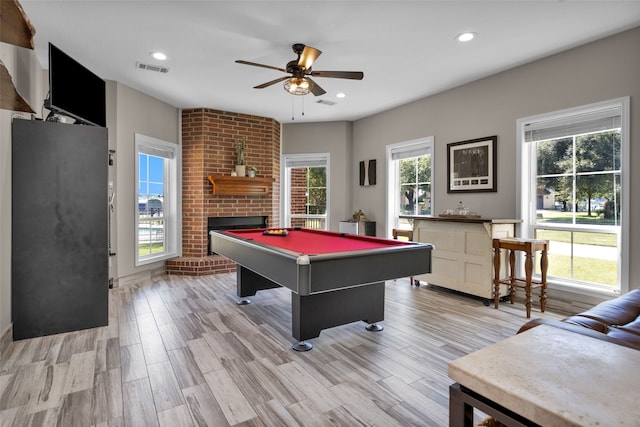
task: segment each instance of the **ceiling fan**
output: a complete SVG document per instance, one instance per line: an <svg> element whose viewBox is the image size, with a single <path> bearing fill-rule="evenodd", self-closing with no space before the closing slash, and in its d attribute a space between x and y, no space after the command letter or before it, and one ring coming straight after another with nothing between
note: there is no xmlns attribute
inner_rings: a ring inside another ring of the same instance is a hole
<svg viewBox="0 0 640 427"><path fill-rule="evenodd" d="M272 69L291 74L256 86L253 86L257 89L262 89L283 81L285 90L290 93L296 95L305 95L310 92L317 96L323 95L327 92L319 86L311 77L323 77L362 80L364 76L363 72L357 71L316 71L312 70L312 65L322 52L310 46L298 43L292 45L293 52L298 55L298 59L288 62L285 69L281 68L242 60L235 60L236 63Z"/></svg>

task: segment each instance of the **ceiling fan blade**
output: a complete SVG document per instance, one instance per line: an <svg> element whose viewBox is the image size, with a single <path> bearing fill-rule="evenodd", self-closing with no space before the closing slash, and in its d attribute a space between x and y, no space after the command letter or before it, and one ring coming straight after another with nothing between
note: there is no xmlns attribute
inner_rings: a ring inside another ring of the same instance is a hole
<svg viewBox="0 0 640 427"><path fill-rule="evenodd" d="M349 79L362 80L364 76L363 72L355 71L313 71L309 74L316 77L342 78L345 79Z"/></svg>
<svg viewBox="0 0 640 427"><path fill-rule="evenodd" d="M319 86L316 82L311 79L307 77L305 78L310 81L312 84L311 91L314 95L315 96L319 96L325 94L326 92L323 88Z"/></svg>
<svg viewBox="0 0 640 427"><path fill-rule="evenodd" d="M277 67L262 64L241 60L237 60L234 62L241 64L253 66L276 70L286 73L287 72L285 69Z"/></svg>
<svg viewBox="0 0 640 427"><path fill-rule="evenodd" d="M319 50L309 46L305 46L302 52L298 61L298 65L306 70L310 69L312 65L322 52Z"/></svg>
<svg viewBox="0 0 640 427"><path fill-rule="evenodd" d="M253 87L256 89L260 89L265 88L272 85L282 81L286 80L290 78L290 76L284 76L277 79L255 86Z"/></svg>

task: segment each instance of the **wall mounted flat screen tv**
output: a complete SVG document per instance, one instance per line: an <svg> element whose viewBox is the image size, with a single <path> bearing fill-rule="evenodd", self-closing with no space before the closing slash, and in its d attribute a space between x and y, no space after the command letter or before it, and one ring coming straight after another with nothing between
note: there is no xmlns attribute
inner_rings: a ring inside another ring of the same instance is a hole
<svg viewBox="0 0 640 427"><path fill-rule="evenodd" d="M106 123L105 88L105 81L99 77L51 43L49 43L49 96L45 103L45 107L55 113L69 116L81 123L105 127Z"/></svg>

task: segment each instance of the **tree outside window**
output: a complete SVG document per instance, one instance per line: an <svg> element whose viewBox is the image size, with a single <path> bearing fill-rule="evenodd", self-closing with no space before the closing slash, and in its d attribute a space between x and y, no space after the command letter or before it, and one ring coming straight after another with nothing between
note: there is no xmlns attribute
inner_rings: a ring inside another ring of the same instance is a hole
<svg viewBox="0 0 640 427"><path fill-rule="evenodd" d="M291 169L291 204L290 208L292 217L290 226L295 227L301 227L319 229L325 229L325 221L318 218L312 218L311 216L319 215L326 216L327 210L327 192L326 167L297 167Z"/></svg>
<svg viewBox="0 0 640 427"><path fill-rule="evenodd" d="M402 215L431 215L431 155L422 156L398 160L400 172L399 188L400 200L400 205L399 210Z"/></svg>
<svg viewBox="0 0 640 427"><path fill-rule="evenodd" d="M619 223L620 207L620 130L609 131L537 142L537 157L538 179L537 187L539 204L538 209L544 210L552 207L541 202L545 197L553 199L553 209L562 212L570 212L571 215L552 216L542 214L538 216L539 222L558 222L565 223L611 225Z"/></svg>
<svg viewBox="0 0 640 427"><path fill-rule="evenodd" d="M284 225L290 227L301 227L315 229L326 230L328 226L327 220L328 216L328 192L329 158L328 154L292 154L283 156L284 171L283 182L283 201Z"/></svg>

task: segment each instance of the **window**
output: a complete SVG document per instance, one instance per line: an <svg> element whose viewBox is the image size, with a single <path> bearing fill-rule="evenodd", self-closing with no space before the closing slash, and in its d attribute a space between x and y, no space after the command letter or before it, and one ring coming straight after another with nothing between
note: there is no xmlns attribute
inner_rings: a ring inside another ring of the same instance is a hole
<svg viewBox="0 0 640 427"><path fill-rule="evenodd" d="M407 219L399 218L400 215L432 215L432 165L433 137L396 144L387 146L388 208L388 230L390 234L393 228L403 228L410 229L411 225Z"/></svg>
<svg viewBox="0 0 640 427"><path fill-rule="evenodd" d="M627 182L628 166L628 122L629 100L625 98L519 120L518 127L521 163L521 191L519 204L524 222L522 231L525 236L550 240L548 282L559 287L579 288L599 292L616 292L626 291L628 272L628 253L627 228L629 186Z"/></svg>
<svg viewBox="0 0 640 427"><path fill-rule="evenodd" d="M135 143L137 159L136 166L137 201L136 205L136 265L142 265L162 260L180 255L181 234L180 191L180 177L181 153L179 145L156 139L147 136L135 134Z"/></svg>
<svg viewBox="0 0 640 427"><path fill-rule="evenodd" d="M284 194L283 201L284 227L302 227L323 230L328 230L328 177L329 153L322 154L286 155L283 158L284 170Z"/></svg>

